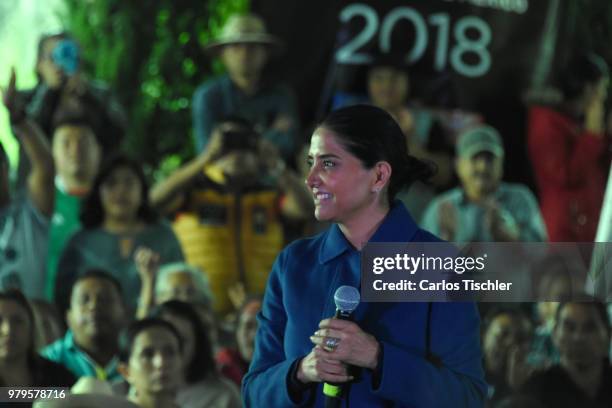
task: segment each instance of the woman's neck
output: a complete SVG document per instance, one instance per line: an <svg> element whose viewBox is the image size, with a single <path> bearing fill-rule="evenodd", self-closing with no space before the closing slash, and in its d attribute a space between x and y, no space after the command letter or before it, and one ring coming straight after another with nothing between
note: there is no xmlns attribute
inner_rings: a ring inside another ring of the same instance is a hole
<svg viewBox="0 0 612 408"><path fill-rule="evenodd" d="M142 230L145 225L143 221L137 218L122 218L106 217L103 223L103 229L110 233L117 234L131 234L136 233Z"/></svg>
<svg viewBox="0 0 612 408"><path fill-rule="evenodd" d="M376 205L364 213L363 211L359 216L347 221L339 223L339 227L346 238L356 249L360 251L374 234L383 221L389 211L388 205L383 207Z"/></svg>
<svg viewBox="0 0 612 408"><path fill-rule="evenodd" d="M15 360L0 360L0 379L4 386L29 386L33 385L33 381L32 374L28 365L26 357Z"/></svg>

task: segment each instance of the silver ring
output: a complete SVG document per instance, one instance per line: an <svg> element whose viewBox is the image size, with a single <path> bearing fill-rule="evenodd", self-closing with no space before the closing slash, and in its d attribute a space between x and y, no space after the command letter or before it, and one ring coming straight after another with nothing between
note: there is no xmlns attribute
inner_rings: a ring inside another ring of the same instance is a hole
<svg viewBox="0 0 612 408"><path fill-rule="evenodd" d="M329 350L330 351L334 351L337 347L339 345L340 339L332 337L327 337L325 340L325 348Z"/></svg>

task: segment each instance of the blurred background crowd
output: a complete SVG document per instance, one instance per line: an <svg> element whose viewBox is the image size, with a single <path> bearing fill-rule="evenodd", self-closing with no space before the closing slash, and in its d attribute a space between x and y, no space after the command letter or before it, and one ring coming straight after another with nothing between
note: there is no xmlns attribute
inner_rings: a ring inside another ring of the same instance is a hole
<svg viewBox="0 0 612 408"><path fill-rule="evenodd" d="M608 101L612 7L605 1L434 1L430 2L316 1L152 1L150 6L107 0L41 2L1 0L0 38L16 40L6 30L36 32L30 67L3 54L0 83L3 100L0 157L0 386L73 386L75 403L126 406L241 407L239 385L252 357L258 314L270 269L279 251L293 240L318 233L328 226L314 221L312 196L305 184L309 138L317 122L330 110L356 103L372 104L387 110L403 129L411 155L433 162L439 170L429 184L419 183L398 195L422 227L447 240L457 242L609 242L612 236L610 177L612 115ZM612 407L612 371L609 360L611 329L606 300L572 292L567 259L552 255L538 264L538 303L481 304L483 361L488 384L487 407ZM46 30L38 8L61 11L55 32ZM32 18L16 18L27 2ZM34 79L29 88L22 77Z"/></svg>

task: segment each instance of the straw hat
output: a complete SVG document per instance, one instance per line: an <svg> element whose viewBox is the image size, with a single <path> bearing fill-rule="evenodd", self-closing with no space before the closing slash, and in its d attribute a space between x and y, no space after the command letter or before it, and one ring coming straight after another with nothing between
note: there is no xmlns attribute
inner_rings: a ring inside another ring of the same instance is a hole
<svg viewBox="0 0 612 408"><path fill-rule="evenodd" d="M242 44L246 43L253 44L259 44L278 49L280 48L282 44L279 38L268 33L264 21L259 17L253 14L245 15L234 15L229 18L224 26L218 38L205 47L206 51L212 53L216 53L224 46L232 44Z"/></svg>

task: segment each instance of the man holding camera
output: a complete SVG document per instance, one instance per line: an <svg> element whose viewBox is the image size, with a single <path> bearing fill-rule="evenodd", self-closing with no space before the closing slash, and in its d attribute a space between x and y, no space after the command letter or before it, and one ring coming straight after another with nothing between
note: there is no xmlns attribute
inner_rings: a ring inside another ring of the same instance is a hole
<svg viewBox="0 0 612 408"><path fill-rule="evenodd" d="M154 186L151 192L151 203L163 213L175 215L174 228L188 262L204 271L208 276L214 297L214 307L217 312L223 313L230 312L233 307L227 292L237 284L243 285L247 295L263 295L268 273L277 254L285 244L284 226L286 221L297 221L306 219L312 213L310 197L299 177L292 171L286 168L276 148L268 141L260 137L246 120L236 117L223 119L213 130L210 142L199 156L187 163L166 179Z"/></svg>
<svg viewBox="0 0 612 408"><path fill-rule="evenodd" d="M213 57L219 57L228 73L211 79L197 88L193 96L192 106L196 151L202 152L211 139L212 131L222 118L231 115L239 115L249 120L261 135L265 139L277 147L285 161L290 162L298 146L299 123L295 98L289 88L276 79L265 76L267 63L273 55L281 50L282 45L279 39L267 32L264 21L256 15L231 15L218 37L206 46L206 52Z"/></svg>

